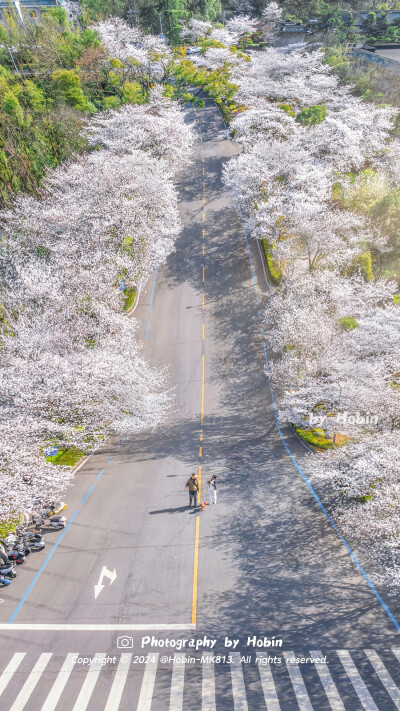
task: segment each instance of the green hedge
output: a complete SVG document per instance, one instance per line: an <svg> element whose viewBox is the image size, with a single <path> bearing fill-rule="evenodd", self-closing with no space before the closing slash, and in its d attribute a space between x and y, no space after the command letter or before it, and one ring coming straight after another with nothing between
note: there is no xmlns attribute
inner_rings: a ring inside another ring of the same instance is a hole
<svg viewBox="0 0 400 711"><path fill-rule="evenodd" d="M279 285L281 279L283 274L278 261L274 256L274 252L272 246L267 239L263 238L262 237L261 241L266 261L269 277L271 281L275 286Z"/></svg>
<svg viewBox="0 0 400 711"><path fill-rule="evenodd" d="M308 444L317 448L326 450L332 448L333 444L332 440L326 438L323 429L318 428L310 429L303 429L293 425L294 429L301 439Z"/></svg>
<svg viewBox="0 0 400 711"><path fill-rule="evenodd" d="M124 306L124 310L127 311L132 307L135 301L136 293L136 289L128 289L126 290L125 291L125 296L126 298Z"/></svg>
<svg viewBox="0 0 400 711"><path fill-rule="evenodd" d="M56 465L71 466L75 466L79 460L83 457L85 453L81 450L74 448L69 449L60 449L55 457L46 457L46 460Z"/></svg>

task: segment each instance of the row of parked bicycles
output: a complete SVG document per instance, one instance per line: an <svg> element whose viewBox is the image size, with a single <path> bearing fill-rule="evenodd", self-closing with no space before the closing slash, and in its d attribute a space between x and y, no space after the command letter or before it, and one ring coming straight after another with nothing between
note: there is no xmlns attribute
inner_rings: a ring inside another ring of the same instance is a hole
<svg viewBox="0 0 400 711"><path fill-rule="evenodd" d="M53 530L60 530L66 527L68 518L60 513L67 507L65 502L50 502L39 512L30 516L25 523L18 525L13 532L9 533L6 538L0 540L0 584L7 587L17 575L16 566L23 564L26 560L27 556L33 552L42 551L46 546L44 535L47 532Z"/></svg>

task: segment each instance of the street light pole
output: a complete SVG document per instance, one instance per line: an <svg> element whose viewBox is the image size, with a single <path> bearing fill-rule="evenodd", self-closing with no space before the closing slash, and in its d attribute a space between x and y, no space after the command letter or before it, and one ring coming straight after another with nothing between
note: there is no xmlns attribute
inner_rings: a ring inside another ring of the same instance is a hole
<svg viewBox="0 0 400 711"><path fill-rule="evenodd" d="M160 25L161 34L163 34L162 20L162 16L160 11L159 15Z"/></svg>

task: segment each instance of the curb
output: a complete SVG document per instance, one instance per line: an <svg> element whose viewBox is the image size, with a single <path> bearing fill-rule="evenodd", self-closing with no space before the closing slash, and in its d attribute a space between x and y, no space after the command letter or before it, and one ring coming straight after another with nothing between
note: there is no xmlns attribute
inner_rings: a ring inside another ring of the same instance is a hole
<svg viewBox="0 0 400 711"><path fill-rule="evenodd" d="M126 311L126 315L131 315L136 309L139 302L140 292L139 290L136 292L134 304L132 305L128 311Z"/></svg>

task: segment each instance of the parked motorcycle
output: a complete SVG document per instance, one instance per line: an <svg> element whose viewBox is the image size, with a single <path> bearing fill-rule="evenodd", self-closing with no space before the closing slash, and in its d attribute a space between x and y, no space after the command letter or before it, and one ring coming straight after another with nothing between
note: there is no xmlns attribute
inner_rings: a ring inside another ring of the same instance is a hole
<svg viewBox="0 0 400 711"><path fill-rule="evenodd" d="M22 544L26 549L29 548L31 552L43 550L45 546L45 541L43 536L39 534L27 532L20 536L20 540Z"/></svg>
<svg viewBox="0 0 400 711"><path fill-rule="evenodd" d="M46 512L42 512L41 516L35 520L35 525L43 529L50 530L59 530L64 529L68 521L67 517L59 515L49 517Z"/></svg>
<svg viewBox="0 0 400 711"><path fill-rule="evenodd" d="M64 510L66 509L67 505L64 501L50 501L45 505L44 510L47 514L47 516L51 516L59 514Z"/></svg>
<svg viewBox="0 0 400 711"><path fill-rule="evenodd" d="M10 561L9 563L1 565L0 568L0 576L11 579L15 578L17 574L16 573L14 569L16 564Z"/></svg>
<svg viewBox="0 0 400 711"><path fill-rule="evenodd" d="M2 539L0 542L0 548L3 553L8 557L8 560L16 562L18 564L24 563L26 559L26 555L30 553L30 549L25 547L20 544L13 544L7 541L7 539Z"/></svg>

